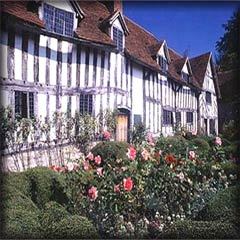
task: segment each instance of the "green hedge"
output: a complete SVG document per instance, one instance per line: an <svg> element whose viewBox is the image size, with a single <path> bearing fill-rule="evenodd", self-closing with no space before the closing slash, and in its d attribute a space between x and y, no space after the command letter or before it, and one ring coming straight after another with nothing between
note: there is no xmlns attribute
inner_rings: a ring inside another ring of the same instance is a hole
<svg viewBox="0 0 240 240"><path fill-rule="evenodd" d="M55 238L65 238L63 239L70 238L79 238L90 239L94 239L98 238L98 236L97 231L93 225L87 218L80 216L76 215L72 215L61 220L56 226L56 230L53 234Z"/></svg>
<svg viewBox="0 0 240 240"><path fill-rule="evenodd" d="M31 169L30 169L25 172L24 173L28 180L29 188L29 195L33 201L35 203L36 203L39 208L43 208L46 203L50 201L55 201L61 204L67 204L68 200L67 194L64 191L64 177L58 173L55 172L45 167L39 167Z"/></svg>
<svg viewBox="0 0 240 240"><path fill-rule="evenodd" d="M94 155L100 155L103 160L103 161L107 159L115 160L120 158L125 159L126 157L126 156L128 145L126 142L121 142L111 141L109 142L101 142L96 145L91 151Z"/></svg>
<svg viewBox="0 0 240 240"><path fill-rule="evenodd" d="M230 224L231 223L226 223L214 221L194 221L186 220L184 221L177 221L162 233L158 236L158 238L169 239L234 239L239 237L238 233L234 225Z"/></svg>
<svg viewBox="0 0 240 240"><path fill-rule="evenodd" d="M6 238L37 238L41 237L41 227L39 222L39 218L40 212L36 205L32 201L31 199L22 193L14 187L9 187L6 191L6 188L3 192L2 204L1 209L3 218L1 222L2 223L3 231L2 235Z"/></svg>
<svg viewBox="0 0 240 240"><path fill-rule="evenodd" d="M234 224L239 227L240 225L240 194L240 185L236 185L223 190L216 194L200 212L196 218L196 220L205 220L210 221L219 220L224 222L228 221L233 223Z"/></svg>

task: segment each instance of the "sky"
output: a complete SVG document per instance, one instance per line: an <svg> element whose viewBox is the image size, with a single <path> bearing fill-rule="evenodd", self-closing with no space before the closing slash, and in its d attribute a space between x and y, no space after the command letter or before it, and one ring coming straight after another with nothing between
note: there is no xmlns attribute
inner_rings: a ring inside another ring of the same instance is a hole
<svg viewBox="0 0 240 240"><path fill-rule="evenodd" d="M211 51L214 56L217 52L215 48L216 41L224 34L224 28L221 26L230 19L234 11L240 6L240 2L181 2L141 1L123 1L123 7L124 15L128 17L146 29L159 39L165 39L168 46L174 49L181 54L186 51L188 56L191 57L199 55L203 53Z"/></svg>

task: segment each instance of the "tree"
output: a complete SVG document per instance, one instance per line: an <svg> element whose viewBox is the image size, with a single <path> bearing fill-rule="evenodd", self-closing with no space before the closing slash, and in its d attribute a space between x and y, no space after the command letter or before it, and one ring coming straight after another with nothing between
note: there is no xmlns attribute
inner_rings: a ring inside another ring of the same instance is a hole
<svg viewBox="0 0 240 240"><path fill-rule="evenodd" d="M240 9L239 7L234 13L230 20L225 24L223 24L225 31L224 35L216 42L216 49L218 52L217 60L217 64L219 65L221 71L222 71L239 68L240 67L239 63L240 55Z"/></svg>

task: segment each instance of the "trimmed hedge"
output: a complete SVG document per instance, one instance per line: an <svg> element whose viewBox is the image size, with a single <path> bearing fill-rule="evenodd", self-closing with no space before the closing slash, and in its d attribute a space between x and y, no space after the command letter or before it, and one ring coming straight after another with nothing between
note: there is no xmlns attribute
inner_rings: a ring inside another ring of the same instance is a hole
<svg viewBox="0 0 240 240"><path fill-rule="evenodd" d="M200 212L196 218L196 220L204 220L211 221L218 220L226 222L227 221L231 222L237 226L238 226L239 229L240 223L240 191L240 185L236 185L223 190L216 194Z"/></svg>
<svg viewBox="0 0 240 240"><path fill-rule="evenodd" d="M94 239L98 238L98 236L97 231L93 225L87 218L80 216L76 215L72 215L61 220L56 226L56 230L53 234L55 238L65 238L63 239L70 238L79 238L90 239Z"/></svg>
<svg viewBox="0 0 240 240"><path fill-rule="evenodd" d="M48 202L45 206L42 212L40 219L42 230L43 233L45 237L55 237L55 234L57 230L57 226L59 222L60 221L70 215L63 206L59 204L56 202Z"/></svg>
<svg viewBox="0 0 240 240"><path fill-rule="evenodd" d="M184 221L177 221L161 234L157 237L159 238L170 239L234 239L239 237L238 233L234 225L233 225L229 223L225 223L214 221L196 221L186 220Z"/></svg>
<svg viewBox="0 0 240 240"><path fill-rule="evenodd" d="M109 142L101 142L96 145L91 151L94 155L100 155L103 160L109 159L113 160L120 159L120 158L125 159L126 157L126 156L128 145L126 142L121 142L111 141Z"/></svg>
<svg viewBox="0 0 240 240"><path fill-rule="evenodd" d="M3 218L2 221L3 231L2 235L6 238L37 238L41 237L41 227L39 221L39 216L40 212L36 205L32 201L32 200L20 192L20 191L13 187L11 187L3 192L4 196L1 210Z"/></svg>
<svg viewBox="0 0 240 240"><path fill-rule="evenodd" d="M67 204L68 200L68 196L67 195L64 191L64 177L48 168L44 167L38 167L30 169L23 173L27 177L29 186L29 195L34 203L40 208L43 208L46 203L50 201L55 201L61 204Z"/></svg>

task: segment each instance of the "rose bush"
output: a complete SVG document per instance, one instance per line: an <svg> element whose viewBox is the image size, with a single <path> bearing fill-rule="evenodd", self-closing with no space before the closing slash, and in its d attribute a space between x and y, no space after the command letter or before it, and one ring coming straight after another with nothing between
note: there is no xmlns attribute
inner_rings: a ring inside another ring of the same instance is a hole
<svg viewBox="0 0 240 240"><path fill-rule="evenodd" d="M166 227L176 221L194 217L206 204L209 198L219 190L228 187L230 180L220 166L226 159L219 139L212 139L211 149L203 154L201 150L190 141L178 136L177 139L161 137L157 139L148 134L146 140L136 145L127 146L125 157L119 158L112 158L112 154L95 155L90 151L86 156L82 155L78 162L69 164L61 167L55 166L52 169L64 175L66 179L66 192L70 193L71 197L71 210L75 214L81 214L93 220L102 236L111 237L143 237L147 233L148 229L155 229L162 232Z"/></svg>

